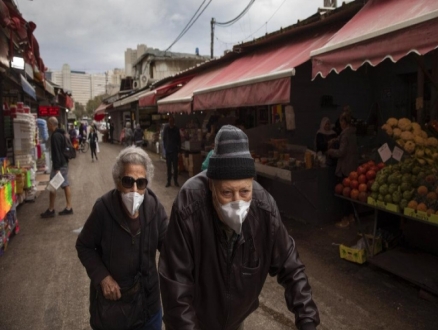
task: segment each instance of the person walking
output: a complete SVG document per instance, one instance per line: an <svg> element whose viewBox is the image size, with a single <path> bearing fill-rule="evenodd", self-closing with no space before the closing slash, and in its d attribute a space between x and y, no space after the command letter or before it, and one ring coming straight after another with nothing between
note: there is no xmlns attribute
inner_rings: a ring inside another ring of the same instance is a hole
<svg viewBox="0 0 438 330"><path fill-rule="evenodd" d="M166 156L167 174L167 182L166 187L170 187L171 183L172 173L172 167L173 169L173 177L175 186L179 188L178 177L178 156L181 146L181 139L179 129L175 124L175 120L173 116L169 116L169 123L164 127L163 134L163 144L165 151Z"/></svg>
<svg viewBox="0 0 438 330"><path fill-rule="evenodd" d="M94 162L94 157L96 158L96 162L98 159L97 154L96 152L98 140L98 136L94 127L91 127L90 132L88 138L91 152L92 162Z"/></svg>
<svg viewBox="0 0 438 330"><path fill-rule="evenodd" d="M110 121L109 124L109 135L110 143L112 144L114 143L113 139L114 129L114 125L112 121Z"/></svg>
<svg viewBox="0 0 438 330"><path fill-rule="evenodd" d="M127 122L125 127L124 134L124 145L127 146L131 146L133 142L133 131L131 127L131 123L129 122Z"/></svg>
<svg viewBox="0 0 438 330"><path fill-rule="evenodd" d="M141 128L140 124L137 124L134 133L134 144L138 147L142 147L143 145L143 140L144 134L142 129Z"/></svg>
<svg viewBox="0 0 438 330"><path fill-rule="evenodd" d="M60 215L68 215L73 214L73 211L71 201L71 193L68 178L68 160L64 155L64 151L66 147L65 136L66 132L58 127L58 120L54 117L50 117L48 120L48 129L51 134L50 141L51 146L50 150L52 162L52 167L50 175L51 180L59 171L65 180L60 186L64 190L66 202L66 208L58 213ZM56 191L54 192L50 192L49 203L49 208L44 212L39 215L43 218L55 217L55 209Z"/></svg>
<svg viewBox="0 0 438 330"><path fill-rule="evenodd" d="M96 330L162 330L162 316L158 276L155 258L160 249L167 230L168 220L165 210L158 198L148 187L148 183L153 177L154 169L151 159L143 149L131 146L122 150L116 159L112 172L115 188L98 198L76 242L78 256L90 279L90 326Z"/></svg>
<svg viewBox="0 0 438 330"><path fill-rule="evenodd" d="M320 321L317 307L312 297L312 292L294 241L283 224L280 213L272 196L259 184L253 180L256 174L254 161L249 151L248 139L245 133L237 127L225 125L218 132L215 139L215 147L206 170L191 178L184 184L173 204L168 230L160 255L159 272L164 315L163 320L167 330L185 329L234 330L243 329L245 319L259 306L258 298L268 275L277 277L278 283L284 287L286 303L289 310L295 314L295 324L299 330L314 330Z"/></svg>

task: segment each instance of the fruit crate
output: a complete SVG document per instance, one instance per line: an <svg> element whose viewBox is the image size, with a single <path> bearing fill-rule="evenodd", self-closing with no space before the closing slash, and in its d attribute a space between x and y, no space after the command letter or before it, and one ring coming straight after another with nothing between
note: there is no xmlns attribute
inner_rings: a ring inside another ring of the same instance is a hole
<svg viewBox="0 0 438 330"><path fill-rule="evenodd" d="M400 213L400 209L399 205L398 205L391 203L384 202L376 200L375 201L372 197L368 197L367 201L367 205L368 204L382 208L392 212Z"/></svg>
<svg viewBox="0 0 438 330"><path fill-rule="evenodd" d="M433 214L429 215L425 212L416 210L411 208L407 208L407 206L404 210L404 215L406 215L413 218L419 219L425 221L432 222L430 223L438 224L438 216L437 214Z"/></svg>
<svg viewBox="0 0 438 330"><path fill-rule="evenodd" d="M368 254L366 249L362 249L354 248L355 242L348 245L341 244L339 247L340 258L343 259L360 264L366 263ZM379 254L382 250L382 238L378 236L375 240L374 251L373 255ZM368 234L364 236L367 238L369 246L373 245L372 244L373 236Z"/></svg>

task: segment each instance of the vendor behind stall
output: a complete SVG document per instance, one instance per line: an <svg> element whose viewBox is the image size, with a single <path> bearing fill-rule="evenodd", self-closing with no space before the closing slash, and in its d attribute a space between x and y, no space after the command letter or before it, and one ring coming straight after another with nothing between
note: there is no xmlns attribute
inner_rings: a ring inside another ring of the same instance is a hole
<svg viewBox="0 0 438 330"><path fill-rule="evenodd" d="M321 151L324 155L326 153L329 148L329 146L332 142L337 136L336 132L332 129L330 120L328 117L324 117L321 121L320 128L317 132L316 137L316 152L317 152Z"/></svg>
<svg viewBox="0 0 438 330"><path fill-rule="evenodd" d="M344 177L348 177L350 173L356 169L358 164L358 154L356 134L356 129L352 124L352 117L350 112L344 112L339 119L340 126L342 131L338 138L339 142L339 149L330 149L326 152L328 156L338 159L335 173L340 183ZM344 216L340 222L336 224L339 227L347 227L354 219L352 212L350 202L345 202L343 206L343 212Z"/></svg>

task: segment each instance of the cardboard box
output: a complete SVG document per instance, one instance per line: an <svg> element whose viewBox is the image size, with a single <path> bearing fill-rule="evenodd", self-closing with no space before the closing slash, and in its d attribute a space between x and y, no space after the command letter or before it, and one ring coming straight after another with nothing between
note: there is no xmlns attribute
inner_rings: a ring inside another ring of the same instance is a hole
<svg viewBox="0 0 438 330"><path fill-rule="evenodd" d="M367 256L368 254L366 248L362 249L352 247L357 243L357 241L347 245L342 244L339 246L340 258L353 262L361 264L365 263L367 260ZM383 238L379 237L375 239L375 244L373 254L374 256L382 251L382 239ZM368 241L370 248L372 244L372 235L365 235ZM358 236L361 237L361 235Z"/></svg>
<svg viewBox="0 0 438 330"><path fill-rule="evenodd" d="M433 214L429 215L425 212L416 210L411 208L405 208L404 211L404 215L406 215L420 220L427 221L433 223L438 224L438 216L437 214Z"/></svg>

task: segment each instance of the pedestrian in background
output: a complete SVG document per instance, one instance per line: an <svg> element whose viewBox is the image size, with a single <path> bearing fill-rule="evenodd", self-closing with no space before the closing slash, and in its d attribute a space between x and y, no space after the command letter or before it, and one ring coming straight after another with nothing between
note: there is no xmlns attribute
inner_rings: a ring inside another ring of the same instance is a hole
<svg viewBox="0 0 438 330"><path fill-rule="evenodd" d="M48 129L51 134L50 141L50 150L52 162L52 167L50 175L51 180L59 171L65 180L60 186L64 190L66 202L66 208L58 213L60 215L66 215L73 214L73 211L71 203L71 193L68 178L68 159L64 156L64 151L66 147L65 136L66 132L58 127L58 120L54 117L50 117L48 120ZM49 208L43 213L39 215L43 218L55 217L55 209L54 211L56 196L56 192L51 191L49 199Z"/></svg>
<svg viewBox="0 0 438 330"><path fill-rule="evenodd" d="M163 144L165 151L166 156L167 174L167 182L166 187L170 187L171 183L172 173L173 168L173 177L175 186L179 187L178 178L178 157L181 146L181 139L179 129L175 124L175 120L173 116L170 116L168 124L164 127L163 134Z"/></svg>
<svg viewBox="0 0 438 330"><path fill-rule="evenodd" d="M94 127L91 127L90 132L88 138L91 152L92 162L94 162L94 157L98 160L97 154L96 152L98 140L98 136Z"/></svg>
<svg viewBox="0 0 438 330"><path fill-rule="evenodd" d="M143 146L143 135L144 137L143 130L141 128L140 124L137 124L134 133L134 142L137 147L139 147Z"/></svg>
<svg viewBox="0 0 438 330"><path fill-rule="evenodd" d="M98 198L76 242L78 257L85 268L90 279L90 324L93 329L106 330L162 330L162 316L158 275L155 261L157 250L161 250L161 245L167 230L168 219L164 209L157 197L147 186L153 177L154 169L151 159L143 149L129 146L120 152L113 167L112 173L115 189Z"/></svg>
<svg viewBox="0 0 438 330"><path fill-rule="evenodd" d="M115 143L114 142L113 139L114 129L114 125L112 121L110 121L109 124L109 136L111 144Z"/></svg>
<svg viewBox="0 0 438 330"><path fill-rule="evenodd" d="M124 145L127 146L131 146L133 143L133 131L131 127L131 123L129 122L127 122L124 131Z"/></svg>
<svg viewBox="0 0 438 330"><path fill-rule="evenodd" d="M314 330L319 323L319 315L303 265L299 258L295 242L289 235L282 221L280 213L272 196L253 179L256 173L254 161L249 151L248 137L241 129L225 124L216 135L214 152L210 159L208 169L189 179L181 189L173 205L167 234L160 254L159 272L164 315L163 320L167 330L185 329L242 330L244 321L259 305L258 298L268 275L277 276L277 282L285 288L285 296L288 309L295 314L295 324L299 330Z"/></svg>

